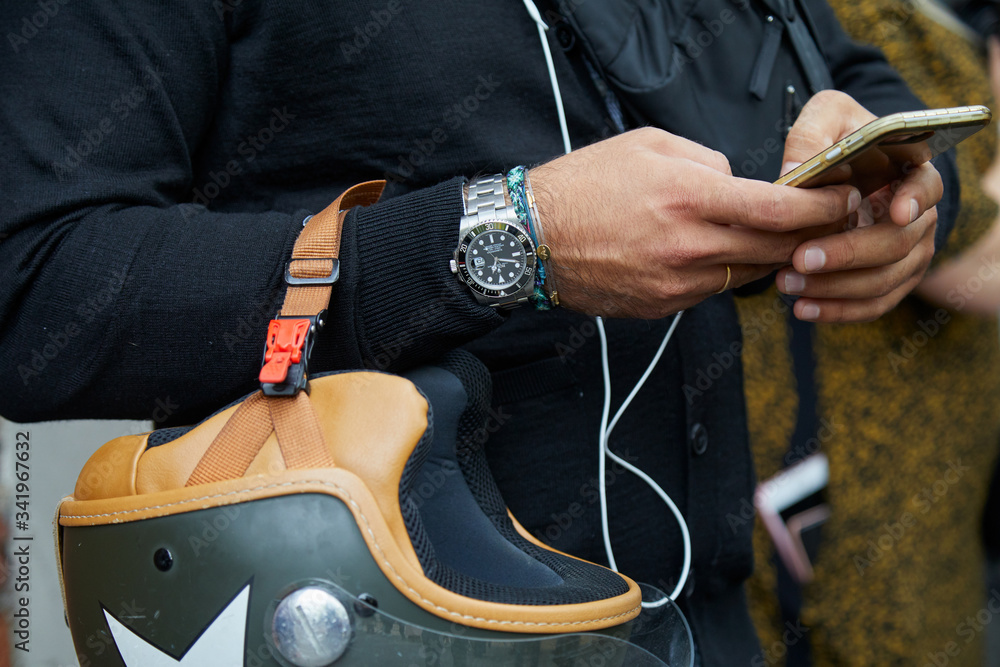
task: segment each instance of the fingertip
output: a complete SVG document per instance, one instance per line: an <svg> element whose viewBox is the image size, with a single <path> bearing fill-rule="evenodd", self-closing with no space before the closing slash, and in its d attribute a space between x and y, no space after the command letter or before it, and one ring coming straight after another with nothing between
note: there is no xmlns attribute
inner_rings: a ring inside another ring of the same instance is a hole
<svg viewBox="0 0 1000 667"><path fill-rule="evenodd" d="M794 306L794 311L797 318L804 321L815 321L819 319L821 312L820 308L816 303L805 301L800 299Z"/></svg>
<svg viewBox="0 0 1000 667"><path fill-rule="evenodd" d="M907 226L919 218L922 212L919 201L915 198L902 198L900 197L893 200L890 206L890 218L895 225L902 227Z"/></svg>
<svg viewBox="0 0 1000 667"><path fill-rule="evenodd" d="M853 214L860 208L862 201L861 193L858 189L852 187L848 197L848 214Z"/></svg>
<svg viewBox="0 0 1000 667"><path fill-rule="evenodd" d="M914 199L904 196L898 196L902 193L897 193L897 196L893 197L889 204L889 220L898 227L905 227L910 224L910 218L913 214L913 205ZM876 211L876 219L879 217Z"/></svg>
<svg viewBox="0 0 1000 667"><path fill-rule="evenodd" d="M787 270L780 279L779 290L785 294L794 295L800 294L805 288L806 284L805 276L793 270Z"/></svg>
<svg viewBox="0 0 1000 667"><path fill-rule="evenodd" d="M809 273L819 271L823 269L827 262L827 257L825 252L820 246L813 246L806 249L803 255L802 262L802 267L805 273Z"/></svg>

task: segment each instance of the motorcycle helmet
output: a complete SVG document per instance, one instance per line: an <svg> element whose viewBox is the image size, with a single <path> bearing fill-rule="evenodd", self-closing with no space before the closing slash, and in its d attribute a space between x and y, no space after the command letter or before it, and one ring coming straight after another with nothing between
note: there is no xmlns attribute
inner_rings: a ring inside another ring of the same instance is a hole
<svg viewBox="0 0 1000 667"><path fill-rule="evenodd" d="M88 667L307 667L374 665L638 665L691 665L690 631L665 595L653 611L641 615L643 590L626 576L553 550L538 541L509 514L485 460L482 434L490 404L490 376L480 362L461 350L400 376L375 371L308 373L309 354L336 279L340 224L347 208L377 201L384 184L375 181L354 187L304 227L286 270L287 292L282 310L269 326L260 388L196 424L118 438L103 445L83 467L72 495L59 504L56 526L66 616L81 665Z"/></svg>

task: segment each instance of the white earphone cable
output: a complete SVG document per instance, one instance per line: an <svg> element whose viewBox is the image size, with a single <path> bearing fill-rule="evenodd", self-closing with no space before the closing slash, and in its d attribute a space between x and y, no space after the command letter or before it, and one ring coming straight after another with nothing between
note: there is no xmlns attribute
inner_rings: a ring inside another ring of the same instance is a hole
<svg viewBox="0 0 1000 667"><path fill-rule="evenodd" d="M667 493L643 471L615 454L609 447L609 440L611 432L631 402L648 378L659 361L684 312L680 310L675 316L657 351L646 370L609 423L611 389L607 339L602 317L596 319L601 346L602 366L604 381L604 404L600 429L599 494L601 507L602 533L606 554L611 568L617 571L617 566L610 539L607 502L606 479L606 463L604 459L609 458L637 476L655 492L670 509L677 521L681 532L683 544L683 560L681 574L674 589L669 595L670 600L675 600L684 587L690 572L691 556L692 551L689 530L682 513ZM665 599L651 603L643 602L643 607L656 607L664 603Z"/></svg>
<svg viewBox="0 0 1000 667"><path fill-rule="evenodd" d="M536 24L544 53L556 105L563 145L565 153L570 153L572 149L569 137L567 124L560 90L549 45L545 33L549 29L532 0L523 0L526 8Z"/></svg>
<svg viewBox="0 0 1000 667"><path fill-rule="evenodd" d="M654 490L667 505L677 519L681 531L684 549L682 570L677 585L668 598L674 601L685 586L690 571L691 555L692 550L689 529L680 510L665 491L643 471L614 454L608 445L610 434L659 361L683 314L680 310L676 315L649 366L609 423L611 392L607 339L602 317L595 317L600 339L604 388L604 399L599 437L599 490L603 540L610 567L617 572L617 566L610 540L605 474L607 457L637 476ZM536 24L544 53L556 105L564 151L567 155L572 150L562 98L549 45L545 33L549 29L532 0L523 0L526 9ZM641 602L644 608L658 607L666 603L667 597L653 602Z"/></svg>

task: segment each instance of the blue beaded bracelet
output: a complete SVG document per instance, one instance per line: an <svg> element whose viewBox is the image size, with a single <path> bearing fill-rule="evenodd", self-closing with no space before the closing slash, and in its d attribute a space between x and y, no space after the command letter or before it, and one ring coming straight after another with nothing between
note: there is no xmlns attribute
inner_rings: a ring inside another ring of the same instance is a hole
<svg viewBox="0 0 1000 667"><path fill-rule="evenodd" d="M533 197L526 189L526 167L522 165L510 170L507 175L508 190L517 216L528 232L536 249L536 255L539 261L535 277L533 294L529 298L537 310L547 311L558 305L558 298L555 292L550 293L545 289L546 281L546 267L544 261L550 257L550 249L544 245L539 245L536 230L537 225L532 215L532 211L537 211L534 205Z"/></svg>

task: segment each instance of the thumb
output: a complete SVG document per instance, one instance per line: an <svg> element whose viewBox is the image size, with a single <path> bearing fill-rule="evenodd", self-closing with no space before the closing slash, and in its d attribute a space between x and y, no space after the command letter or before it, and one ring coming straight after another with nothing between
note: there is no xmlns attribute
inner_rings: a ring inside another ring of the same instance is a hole
<svg viewBox="0 0 1000 667"><path fill-rule="evenodd" d="M792 160L783 162L781 167L779 176L783 176L794 169L800 166L802 162Z"/></svg>
<svg viewBox="0 0 1000 667"><path fill-rule="evenodd" d="M802 163L814 156L824 149L876 117L849 96L838 91L822 91L811 98L803 108L798 118L790 130L785 143L782 173L790 163Z"/></svg>

